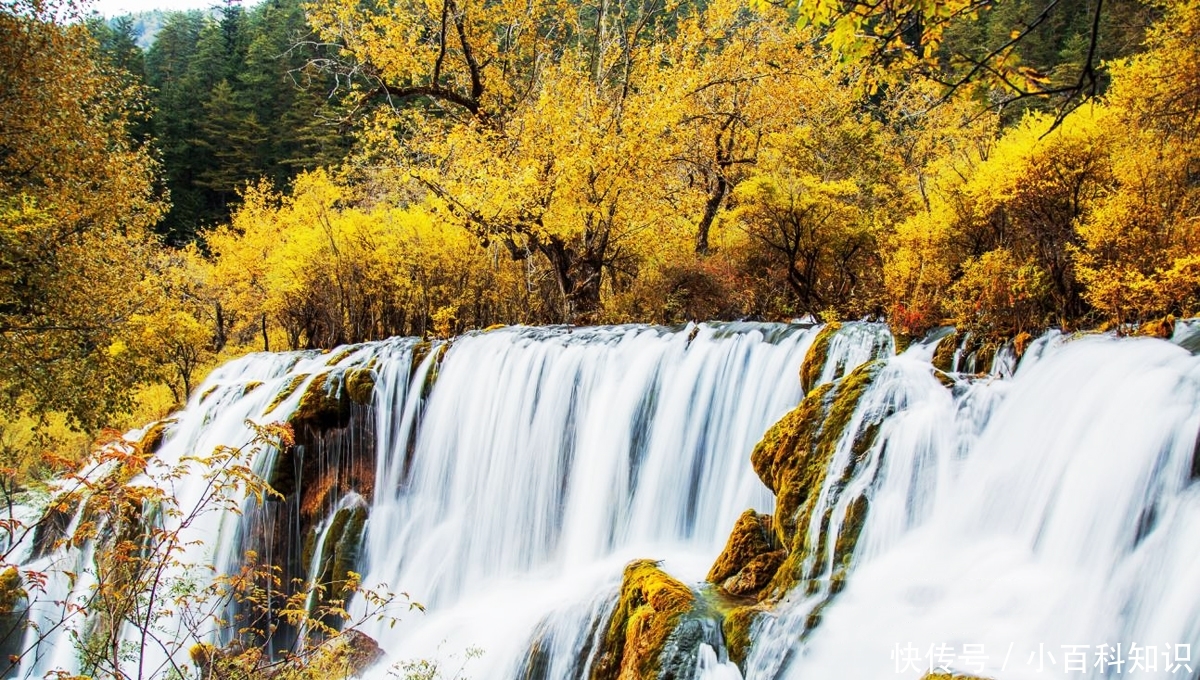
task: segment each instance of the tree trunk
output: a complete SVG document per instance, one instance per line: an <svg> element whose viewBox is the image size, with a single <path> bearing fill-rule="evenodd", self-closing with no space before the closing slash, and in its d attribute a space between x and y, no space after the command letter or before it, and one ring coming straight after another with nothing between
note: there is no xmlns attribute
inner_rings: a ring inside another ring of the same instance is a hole
<svg viewBox="0 0 1200 680"><path fill-rule="evenodd" d="M227 336L225 326L225 322L222 305L218 302L215 306L215 332L213 341L214 351L218 353L224 348L227 342Z"/></svg>
<svg viewBox="0 0 1200 680"><path fill-rule="evenodd" d="M695 251L698 255L706 256L710 253L709 240L709 233L718 211L728 190L728 183L723 174L717 173L716 184L709 198L706 202L705 209L699 224L696 239Z"/></svg>
<svg viewBox="0 0 1200 680"><path fill-rule="evenodd" d="M539 245L539 250L550 260L563 301L561 320L565 323L585 323L592 322L600 308L600 296L602 276L602 263L595 257L581 257L571 248L558 239L552 238L544 244Z"/></svg>

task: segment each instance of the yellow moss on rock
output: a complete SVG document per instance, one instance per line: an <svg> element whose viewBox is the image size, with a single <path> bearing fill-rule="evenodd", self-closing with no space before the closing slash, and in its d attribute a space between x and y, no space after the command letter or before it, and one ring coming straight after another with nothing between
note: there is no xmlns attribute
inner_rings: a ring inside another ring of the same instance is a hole
<svg viewBox="0 0 1200 680"><path fill-rule="evenodd" d="M151 454L156 452L160 449L165 437L165 432L167 427L175 423L176 419L164 419L155 422L146 427L140 440L139 445L143 453Z"/></svg>
<svg viewBox="0 0 1200 680"><path fill-rule="evenodd" d="M305 424L318 429L328 428L343 424L349 418L349 399L343 387L341 376L334 373L326 373L316 377L310 382L297 407L288 420L295 428Z"/></svg>
<svg viewBox="0 0 1200 680"><path fill-rule="evenodd" d="M332 367L335 366L359 349L362 346L357 344L344 346L331 354L333 355L325 362L326 366Z"/></svg>
<svg viewBox="0 0 1200 680"><path fill-rule="evenodd" d="M658 677L663 661L662 656L670 637L684 616L693 610L697 602L695 594L684 584L659 569L657 562L650 560L637 560L626 565L618 601L607 623L598 656L591 670L590 680L645 680Z"/></svg>
<svg viewBox="0 0 1200 680"><path fill-rule="evenodd" d="M803 391L807 394L814 388L822 373L828 358L829 349L832 338L841 328L841 324L837 322L830 322L819 331L813 343L806 354L802 364L800 378Z"/></svg>
<svg viewBox="0 0 1200 680"><path fill-rule="evenodd" d="M955 353L958 348L959 338L958 331L954 331L939 340L932 359L933 366L943 372L949 372L953 370L954 358Z"/></svg>
<svg viewBox="0 0 1200 680"><path fill-rule="evenodd" d="M739 597L751 597L769 583L775 572L786 556L786 551L781 550L773 530L772 515L760 515L751 509L745 511L736 522L725 547L709 571L706 580L717 585L730 594Z"/></svg>
<svg viewBox="0 0 1200 680"><path fill-rule="evenodd" d="M736 573L723 581L721 585L726 591L735 596L750 597L756 595L769 584L788 555L786 550L780 549L757 555Z"/></svg>
<svg viewBox="0 0 1200 680"><path fill-rule="evenodd" d="M772 551L772 542L770 534L770 515L760 515L752 509L747 509L737 520L724 549L712 566L706 577L707 582L718 584L735 575L758 555Z"/></svg>
<svg viewBox="0 0 1200 680"><path fill-rule="evenodd" d="M1152 320L1142 324L1134 334L1138 336L1153 337L1164 339L1169 339L1173 336L1176 322L1176 318L1171 314L1163 318Z"/></svg>
<svg viewBox="0 0 1200 680"><path fill-rule="evenodd" d="M744 671L744 663L752 646L753 641L751 630L753 623L765 612L761 606L742 606L734 609L727 613L722 623L722 631L729 658Z"/></svg>
<svg viewBox="0 0 1200 680"><path fill-rule="evenodd" d="M17 568L12 565L0 572L0 615L6 615L14 613L21 602L27 598L27 594L23 587L23 582Z"/></svg>
<svg viewBox="0 0 1200 680"><path fill-rule="evenodd" d="M273 411L288 398L309 378L309 374L300 374L295 376L278 392L274 396L266 408L264 412L269 413Z"/></svg>
<svg viewBox="0 0 1200 680"><path fill-rule="evenodd" d="M372 401L376 378L373 370L369 368L356 368L347 370L344 377L344 383L347 394L352 402L363 405L369 405Z"/></svg>
<svg viewBox="0 0 1200 680"><path fill-rule="evenodd" d="M805 397L801 404L772 427L752 452L752 464L759 477L776 495L775 529L778 540L789 552L776 572L769 587L762 591L761 597L779 597L795 585L802 576L799 571L807 555L826 549L823 545L807 545L808 527L836 447L846 432L863 396L884 365L885 361L877 360L862 365L840 380L820 386ZM853 455L859 459L868 451L878 427L868 425L862 432L848 433L855 437Z"/></svg>

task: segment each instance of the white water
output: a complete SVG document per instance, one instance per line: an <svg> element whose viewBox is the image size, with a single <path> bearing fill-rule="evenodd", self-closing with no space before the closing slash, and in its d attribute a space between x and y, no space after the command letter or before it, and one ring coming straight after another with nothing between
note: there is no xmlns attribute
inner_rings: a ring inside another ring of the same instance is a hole
<svg viewBox="0 0 1200 680"><path fill-rule="evenodd" d="M877 441L844 489L823 489L822 502L833 508L833 532L852 498L864 493L872 503L845 590L833 597L825 583L814 596L788 598L779 616L760 619L745 679L917 678L934 665L1007 680L1067 671L1064 651L1087 651L1085 677L1166 677L1161 668L1188 644L1193 658L1200 658L1200 491L1189 479L1200 423L1200 359L1165 341L1091 338L1066 342L1053 333L1032 346L1011 378L1012 357L997 359L992 378L961 382L952 392L934 379L928 363L934 347L918 345L890 361L864 397L854 423L873 413L888 413ZM378 466L361 567L366 585L384 584L429 607L426 614L397 609L400 625L370 620L361 628L380 642L392 662L432 658L447 672L478 679L518 677L534 640L551 678L578 678L594 645L594 624L606 616L626 561L651 557L685 582L699 583L739 514L747 506L769 513L774 501L750 469L749 452L770 424L799 401L798 370L814 331L749 324L690 327L678 333L643 327L584 329L507 329L458 338L437 368L435 351L410 375L412 341L372 342L337 360L340 368L376 360L375 425ZM296 407L302 388L270 414L262 410L292 376L327 370L328 355L306 353L247 357L220 369L197 392L220 386L203 402L194 395L160 452L166 461L250 439L244 420L278 420ZM851 324L834 338L823 382L892 347L885 329ZM237 519L213 516L194 529L207 540L188 558L230 569L238 560ZM1099 644L1157 646L1158 673L1093 667ZM742 678L716 640L701 648L696 677L717 680ZM60 638L21 667L24 678L72 665L69 643ZM64 551L46 559L77 570L86 553ZM848 461L848 437L834 456L834 478ZM822 622L806 634L804 621L823 602ZM55 599L70 594L61 578L50 583ZM426 374L437 369L433 390L422 399ZM246 381L266 383L242 397ZM181 506L192 500L181 485Z"/></svg>
<svg viewBox="0 0 1200 680"><path fill-rule="evenodd" d="M936 667L996 678L1034 678L1049 673L1096 677L1195 677L1198 656L1200 637L1200 489L1189 480L1200 427L1200 359L1163 341L1089 338L1062 344L1052 335L1031 349L1012 381L986 380L957 388L954 397L929 377L921 357L898 357L888 369L903 372L907 406L885 424L877 450L886 452L869 492L872 503L847 588L823 611L823 621L803 644L798 642L803 602L777 620L763 623L749 666L747 678L915 678ZM1130 645L1155 648L1158 672L1131 668ZM1115 663L1118 643L1125 666L1095 665L1105 643ZM863 401L895 385L881 379Z"/></svg>
<svg viewBox="0 0 1200 680"><path fill-rule="evenodd" d="M367 536L365 584L386 583L401 587L430 609L424 616L408 616L394 629L382 623L364 628L397 660L434 657L472 677L504 677L516 674L535 635L551 661L551 677L567 677L586 641L581 638L617 585L624 563L639 556L665 560L667 568L687 581L700 581L738 515L749 506L769 513L774 501L750 468L749 452L768 427L800 400L798 370L815 332L771 326L705 326L674 332L642 327L594 329L509 329L458 339L448 352L422 418L411 470L398 484L379 484ZM870 357L872 347L891 348L884 328L854 327L830 350L845 370ZM380 476L393 471L403 453L382 449ZM478 659L466 660L469 647L484 651Z"/></svg>
<svg viewBox="0 0 1200 680"><path fill-rule="evenodd" d="M308 380L273 409L267 410L276 395L296 376L316 375L329 370L330 355L314 352L252 354L218 368L197 389L184 410L174 415L152 469L152 479L143 476L132 483L160 485L175 502L175 508L185 515L205 506L205 485L198 477L206 468L190 457L211 455L218 447L245 447L255 436L247 421L263 424L285 418L296 408ZM22 570L47 574L46 592L36 592L29 611L33 625L25 633L26 653L12 677L40 678L53 671L82 671L71 631L82 631L88 617L97 612L87 596L97 580L92 563L94 547L90 541L79 547L67 544L55 552L22 565ZM224 572L234 572L242 557L237 551L241 524L239 516L220 512L201 512L179 532L183 550L175 555L182 567L170 570L165 581L173 584L192 583L203 588L211 565ZM143 677L165 677L173 656L177 664L186 662L188 648L197 641L224 638L209 619L188 623L173 615L158 619L157 642L143 648ZM399 343L390 340L344 357L340 367L365 362L375 352L389 352ZM269 448L254 460L254 471L264 475L275 455ZM189 469L192 473L175 479L166 474L171 469ZM166 518L166 529L180 529L178 518ZM139 639L131 629L124 632L131 645ZM98 479L103 467L87 472L88 479ZM127 437L135 441L142 433L136 430ZM79 483L70 483L64 491L77 490ZM262 384L246 394L247 384ZM136 674L136 662L125 669ZM71 611L71 607L82 607L82 612Z"/></svg>

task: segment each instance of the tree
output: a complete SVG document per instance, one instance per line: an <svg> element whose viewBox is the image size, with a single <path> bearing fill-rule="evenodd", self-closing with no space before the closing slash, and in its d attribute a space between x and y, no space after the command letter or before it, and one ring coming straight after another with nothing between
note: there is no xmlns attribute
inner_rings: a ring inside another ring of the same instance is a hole
<svg viewBox="0 0 1200 680"><path fill-rule="evenodd" d="M820 0L793 3L802 25L812 25L822 33L822 40L842 61L858 71L871 92L914 77L927 78L944 86L949 94L960 89L973 89L990 105L1003 106L1032 99L1045 101L1058 110L1057 120L1088 98L1102 93L1107 83L1105 61L1125 55L1137 47L1149 15L1143 2L1114 0L1051 0L1045 3L1030 3L1023 0L954 0L936 3L925 0L885 0L881 2Z"/></svg>
<svg viewBox="0 0 1200 680"><path fill-rule="evenodd" d="M827 62L814 56L782 62L794 72L786 81L787 98L782 100L785 110L800 114L763 138L758 160L746 180L735 189L732 223L750 236L764 251L791 289L795 314L819 314L830 309L845 317L877 313L880 300L879 238L907 206L898 189L899 166L891 156L885 126L865 113L852 89L838 86L839 73Z"/></svg>
<svg viewBox="0 0 1200 680"><path fill-rule="evenodd" d="M484 245L501 242L517 260L544 257L560 295L558 320L595 320L606 278L633 267L635 234L651 235L659 224L654 185L664 156L653 153L667 136L663 126L674 117L655 80L655 36L664 31L665 11L658 0L608 7L573 6L550 2L474 5L447 0L437 5L403 2L376 16L359 6L331 3L317 10L313 17L329 39L343 42L354 60L345 67L368 78L368 96L383 97L394 103L425 102L424 106L382 115L375 139L384 141L383 155L405 162L404 170L425 190L440 199L447 216L478 236ZM389 130L404 130L388 146Z"/></svg>
<svg viewBox="0 0 1200 680"><path fill-rule="evenodd" d="M153 119L153 130L162 156L163 180L170 192L172 206L155 230L170 244L180 246L194 239L206 208L203 193L194 184L195 177L204 169L204 159L193 151L189 142L198 136L196 111L201 110L204 93L191 83L188 76L204 19L199 12L176 12L169 14L145 58L148 85L153 88L156 113Z"/></svg>
<svg viewBox="0 0 1200 680"><path fill-rule="evenodd" d="M1113 89L1106 101L1112 112L1104 120L1116 130L1121 142L1112 144L1110 155L1115 187L1078 228L1081 239L1079 276L1085 287L1084 297L1113 325L1142 322L1171 314L1181 316L1200 311L1200 189L1197 184L1200 150L1196 134L1200 127L1200 4L1188 2L1169 5L1165 16L1150 33L1147 51L1113 67Z"/></svg>
<svg viewBox="0 0 1200 680"><path fill-rule="evenodd" d="M154 190L155 163L148 151L131 141L128 130L141 94L99 57L96 44L83 24L57 22L68 7L22 0L0 9L0 195L0 384L0 403L8 413L63 411L78 425L94 426L129 402L128 388L143 373L128 350L129 319L154 304L154 291L147 286L143 275L156 248L148 230L163 213L164 203Z"/></svg>

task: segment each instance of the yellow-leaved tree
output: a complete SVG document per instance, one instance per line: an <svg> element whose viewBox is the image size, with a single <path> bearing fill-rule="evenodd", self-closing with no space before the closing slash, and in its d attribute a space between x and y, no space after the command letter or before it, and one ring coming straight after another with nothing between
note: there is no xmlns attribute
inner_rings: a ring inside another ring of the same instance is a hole
<svg viewBox="0 0 1200 680"><path fill-rule="evenodd" d="M212 253L210 277L227 315L235 342L250 343L260 336L268 348L275 330L282 333L282 343L293 348L327 347L394 335L452 334L515 313L500 306L511 297L504 270L493 269L489 253L470 234L433 218L433 208L422 203L399 207L384 202L365 207L352 201L353 193L323 170L299 176L287 197L262 184L247 190L231 224L208 233L207 242Z"/></svg>
<svg viewBox="0 0 1200 680"><path fill-rule="evenodd" d="M1110 152L1114 189L1080 227L1079 276L1085 287L1084 296L1108 324L1136 323L1168 315L1186 316L1200 312L1200 135L1200 3L1192 1L1167 4L1165 15L1149 34L1146 52L1113 67L1113 89L1105 101L1111 110L1108 120L1120 142L1112 145Z"/></svg>
<svg viewBox="0 0 1200 680"><path fill-rule="evenodd" d="M65 413L74 425L94 428L130 404L130 387L146 376L148 370L136 348L138 332L130 320L158 305L160 293L146 275L159 248L149 229L163 213L164 203L154 192L155 163L149 151L130 140L129 127L142 105L141 93L97 55L97 47L82 22L67 22L74 8L63 3L17 0L0 7L0 188L0 372L0 409L10 414L26 412L41 417L53 412Z"/></svg>
<svg viewBox="0 0 1200 680"><path fill-rule="evenodd" d="M429 3L401 3L380 12L332 3L329 9L316 11L313 17L329 37L342 40L353 63L378 83L368 94L387 97L394 104L417 102L378 117L374 138L382 145L375 151L394 165L393 183L407 183L439 200L439 217L475 235L485 245L502 244L512 258L527 262L528 288L549 280L556 290L552 320L596 320L600 312L602 294L636 272L641 255L670 236L677 216L667 203L672 120L676 104L655 82L663 46L658 39L670 17L660 2L584 5L549 2L485 3L446 1Z"/></svg>

